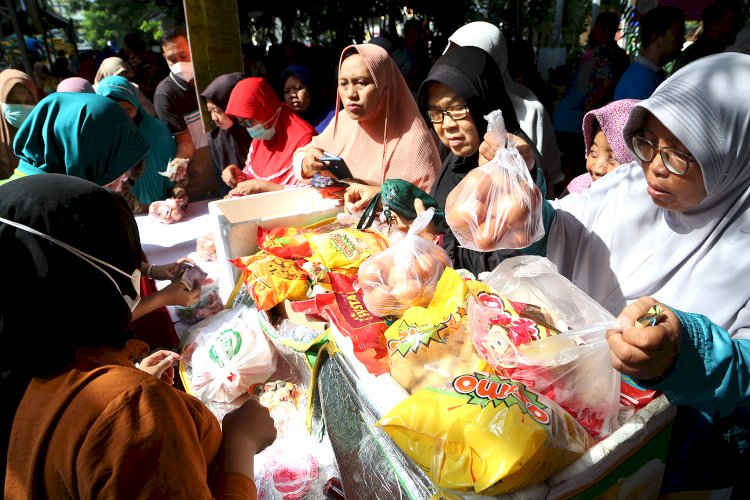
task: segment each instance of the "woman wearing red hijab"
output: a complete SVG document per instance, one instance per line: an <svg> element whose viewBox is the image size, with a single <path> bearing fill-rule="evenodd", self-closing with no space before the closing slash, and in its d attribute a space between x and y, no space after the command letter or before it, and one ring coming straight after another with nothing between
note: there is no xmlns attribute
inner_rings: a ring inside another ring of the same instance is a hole
<svg viewBox="0 0 750 500"><path fill-rule="evenodd" d="M313 127L300 117L286 104L281 102L272 88L263 78L250 77L240 81L231 92L226 111L237 123L245 128L253 140L243 170L233 165L226 168L222 173L222 180L232 188L228 196L241 196L262 192L281 190L288 186L295 186L298 182L292 170L292 156L295 150L308 144L316 133Z"/></svg>

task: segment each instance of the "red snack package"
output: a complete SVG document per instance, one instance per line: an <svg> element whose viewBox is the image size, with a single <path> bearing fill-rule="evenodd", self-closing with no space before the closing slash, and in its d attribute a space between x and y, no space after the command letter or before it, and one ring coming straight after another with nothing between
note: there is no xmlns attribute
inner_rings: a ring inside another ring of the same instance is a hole
<svg viewBox="0 0 750 500"><path fill-rule="evenodd" d="M331 293L318 294L312 299L292 303L292 309L297 312L317 315L327 319L344 335L352 339L355 355L358 360L363 363L369 372L375 375L389 373L390 365L387 348L385 342L384 333L387 328L385 322L368 311L364 305L361 291L353 291L339 292L335 291Z"/></svg>
<svg viewBox="0 0 750 500"><path fill-rule="evenodd" d="M302 259L312 256L313 253L307 240L303 234L307 232L314 232L310 229L291 227L284 227L270 228L258 227L257 232L257 240L260 248L270 254L281 258L293 260Z"/></svg>
<svg viewBox="0 0 750 500"><path fill-rule="evenodd" d="M621 374L621 387L620 404L623 406L634 406L636 410L645 406L662 393L654 390L642 388L627 375Z"/></svg>

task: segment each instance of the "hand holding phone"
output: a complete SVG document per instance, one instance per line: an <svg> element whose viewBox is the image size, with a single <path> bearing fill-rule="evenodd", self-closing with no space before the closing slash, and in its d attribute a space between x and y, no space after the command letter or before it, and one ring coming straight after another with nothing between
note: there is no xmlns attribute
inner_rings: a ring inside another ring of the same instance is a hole
<svg viewBox="0 0 750 500"><path fill-rule="evenodd" d="M324 152L323 156L319 159L327 166L327 170L333 174L338 179L349 179L353 177L345 161L340 157L328 152Z"/></svg>

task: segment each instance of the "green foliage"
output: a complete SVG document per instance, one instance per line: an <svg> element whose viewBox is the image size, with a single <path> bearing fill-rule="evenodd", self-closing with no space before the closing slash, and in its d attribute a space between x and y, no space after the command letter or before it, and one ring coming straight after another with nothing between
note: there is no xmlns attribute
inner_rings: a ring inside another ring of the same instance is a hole
<svg viewBox="0 0 750 500"><path fill-rule="evenodd" d="M96 48L100 49L104 48L109 40L120 42L127 33L140 33L145 40L150 38L158 40L162 33L162 20L169 17L182 20L181 2L172 1L142 0L98 0L94 1L84 0L73 0L69 3L71 8L82 12L83 18L80 24L83 38Z"/></svg>

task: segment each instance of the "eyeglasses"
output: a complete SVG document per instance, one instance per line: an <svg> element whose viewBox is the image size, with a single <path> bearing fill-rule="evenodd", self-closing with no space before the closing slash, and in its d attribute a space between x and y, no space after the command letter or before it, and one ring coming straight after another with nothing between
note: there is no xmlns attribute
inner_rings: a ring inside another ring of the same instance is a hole
<svg viewBox="0 0 750 500"><path fill-rule="evenodd" d="M242 118L239 118L234 121L243 128L250 128L254 126L255 122L252 120L250 120Z"/></svg>
<svg viewBox="0 0 750 500"><path fill-rule="evenodd" d="M697 161L692 155L672 148L664 147L659 147L658 145L642 136L631 136L631 143L636 156L641 160L645 162L651 162L655 157L658 151L666 168L672 173L679 175L684 175L687 171L691 163L697 163Z"/></svg>
<svg viewBox="0 0 750 500"><path fill-rule="evenodd" d="M467 104L453 105L446 109L429 109L426 114L432 123L442 123L445 115L448 115L452 120L457 121L465 118L469 112Z"/></svg>

